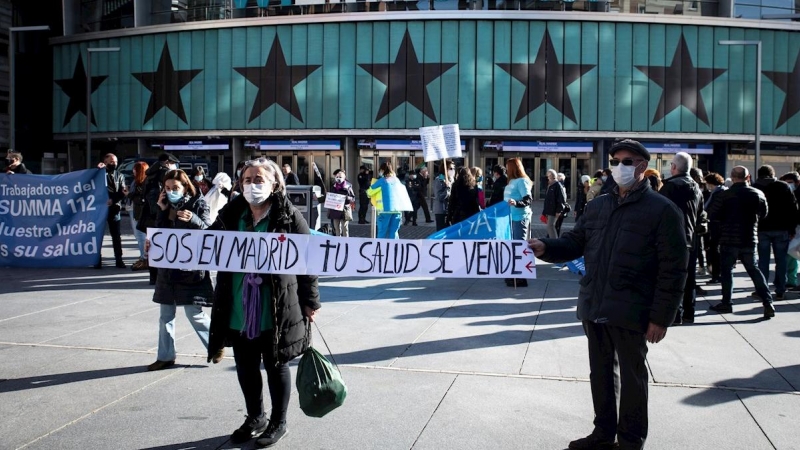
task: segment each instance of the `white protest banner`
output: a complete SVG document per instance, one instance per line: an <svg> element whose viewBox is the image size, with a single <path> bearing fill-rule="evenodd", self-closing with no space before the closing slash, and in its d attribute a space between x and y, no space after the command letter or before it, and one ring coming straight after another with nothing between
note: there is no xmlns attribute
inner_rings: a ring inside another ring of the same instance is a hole
<svg viewBox="0 0 800 450"><path fill-rule="evenodd" d="M329 192L325 195L325 199L324 208L340 211L344 209L346 199L346 195L338 194Z"/></svg>
<svg viewBox="0 0 800 450"><path fill-rule="evenodd" d="M447 158L458 158L462 157L461 143L459 125L457 124L451 124L449 125L444 125L424 127L419 128L424 159L427 162L441 160Z"/></svg>
<svg viewBox="0 0 800 450"><path fill-rule="evenodd" d="M378 277L502 278L536 278L535 258L524 240L408 240L353 238L311 235L218 231L160 229L150 227L147 234L151 244L148 263L153 267L195 270L214 270L236 272Z"/></svg>

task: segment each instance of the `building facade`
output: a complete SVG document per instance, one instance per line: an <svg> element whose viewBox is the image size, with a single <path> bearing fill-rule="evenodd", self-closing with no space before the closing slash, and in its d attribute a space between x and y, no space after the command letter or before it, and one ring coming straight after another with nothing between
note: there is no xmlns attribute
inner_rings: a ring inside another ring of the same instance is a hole
<svg viewBox="0 0 800 450"><path fill-rule="evenodd" d="M70 165L75 169L86 166L87 86L91 86L91 163L108 150L124 156L153 156L166 149L179 154L187 166L200 164L230 173L236 161L261 154L292 165L306 182L313 161L327 180L334 169L345 168L353 179L358 167L391 160L402 174L423 164L417 128L439 124L459 124L465 150L461 163L488 169L510 157L520 157L535 183L535 196L544 195L545 172L552 167L566 174L569 193L574 192L578 178L606 166L607 150L615 138L632 137L645 142L655 156L650 165L663 171L676 151L692 152L700 167L722 172L741 162L753 166L757 66L755 46L720 45L726 39L762 42L761 138L763 163L772 163L780 173L800 167L800 31L791 21L758 21L687 15L691 8L703 12L703 4L648 2L647 7L685 5L684 13L632 14L576 11L577 4L558 3L557 11L538 11L518 2L518 10L501 9L503 3L433 2L434 11L415 11L384 3L304 5L266 7L250 2L205 2L204 10L195 2L93 2L118 6L148 4L147 16L135 7L109 27L107 14L86 15L86 2L80 3L86 23L69 25L67 5L64 29L74 33L53 40L53 132L56 140L70 143ZM90 79L86 75L88 47L120 49L112 52L92 52ZM622 2L605 5L607 10L634 7ZM386 12L348 12L350 6ZM168 10L170 23L142 26L163 19Z"/></svg>

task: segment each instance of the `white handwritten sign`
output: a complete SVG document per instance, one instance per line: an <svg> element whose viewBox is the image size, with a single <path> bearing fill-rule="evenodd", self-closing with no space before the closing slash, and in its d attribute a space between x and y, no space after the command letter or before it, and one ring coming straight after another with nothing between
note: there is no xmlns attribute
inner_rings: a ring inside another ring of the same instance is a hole
<svg viewBox="0 0 800 450"><path fill-rule="evenodd" d="M309 235L221 231L181 230L148 228L148 237L150 241L149 264L153 267L198 270L215 270L233 272L377 277L504 278L536 278L535 258L524 240L408 240L351 238Z"/></svg>
<svg viewBox="0 0 800 450"><path fill-rule="evenodd" d="M462 157L462 153L459 124L451 124L449 125L444 125L425 127L419 128L423 152L425 161L432 161L441 160L447 158L458 158Z"/></svg>
<svg viewBox="0 0 800 450"><path fill-rule="evenodd" d="M344 209L346 199L346 195L339 194L333 193L326 193L325 198L324 208L340 211Z"/></svg>

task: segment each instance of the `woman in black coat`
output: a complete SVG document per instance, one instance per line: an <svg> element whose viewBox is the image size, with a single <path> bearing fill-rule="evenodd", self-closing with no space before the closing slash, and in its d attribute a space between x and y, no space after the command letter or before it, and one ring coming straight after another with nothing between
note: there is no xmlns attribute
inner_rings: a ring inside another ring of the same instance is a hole
<svg viewBox="0 0 800 450"><path fill-rule="evenodd" d="M247 419L231 436L232 443L241 444L260 434L256 443L260 446L272 446L287 433L286 421L289 399L292 388L290 371L287 363L308 349L308 328L320 306L317 277L308 275L263 274L219 272L215 292L208 355L209 361L218 361L215 357L225 346L233 346L238 380L245 399ZM309 234L309 228L301 214L286 198L284 180L279 167L272 161L264 158L246 162L241 177L242 194L223 207L211 228L223 230L274 233ZM266 371L272 409L270 419L266 417L263 399L263 383L260 370L262 363Z"/></svg>
<svg viewBox="0 0 800 450"><path fill-rule="evenodd" d="M452 186L448 205L446 222L453 225L480 212L479 191L477 187L477 181L469 169L465 167L461 167L458 171L456 178Z"/></svg>
<svg viewBox="0 0 800 450"><path fill-rule="evenodd" d="M210 318L202 311L202 306L209 306L213 294L211 281L208 271L169 269L159 268L153 300L161 305L157 361L148 366L149 371L162 370L175 364L175 314L178 306L183 306L186 314L204 346L208 347ZM164 177L164 187L159 196L157 204L159 208L156 217L156 227L161 228L186 229L206 229L210 223L209 209L201 195L195 189L185 172L181 170L171 170ZM147 251L150 243L146 243Z"/></svg>

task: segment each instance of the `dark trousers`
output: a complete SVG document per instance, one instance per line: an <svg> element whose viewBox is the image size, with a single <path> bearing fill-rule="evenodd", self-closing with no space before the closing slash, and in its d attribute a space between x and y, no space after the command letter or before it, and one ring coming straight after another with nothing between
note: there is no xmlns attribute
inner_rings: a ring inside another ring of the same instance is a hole
<svg viewBox="0 0 800 450"><path fill-rule="evenodd" d="M267 379L272 408L270 421L285 421L287 414L291 391L291 376L289 367L283 363L276 366L272 353L272 331L268 330L263 332L258 338L251 340L241 336L237 337L233 344L234 357L239 384L245 399L247 415L251 417L257 417L264 413L263 390L263 382L261 374L262 359L267 375Z"/></svg>
<svg viewBox="0 0 800 450"><path fill-rule="evenodd" d="M704 254L704 249L708 246L707 241L707 235L706 235L696 237L697 255L697 259L699 267L703 268L707 267L706 258L707 255Z"/></svg>
<svg viewBox="0 0 800 450"><path fill-rule="evenodd" d="M590 381L595 415L593 435L610 442L617 438L622 449L642 449L644 445L648 429L648 373L645 361L648 350L644 334L614 326L586 321L582 324L588 340L590 367ZM617 414L617 398L619 398L619 414Z"/></svg>
<svg viewBox="0 0 800 450"><path fill-rule="evenodd" d="M707 258L708 262L708 266L710 269L710 274L712 279L716 280L720 280L720 257L719 244L709 239L708 244L706 251Z"/></svg>
<svg viewBox="0 0 800 450"><path fill-rule="evenodd" d="M725 246L720 246L720 262L722 293L722 303L730 305L732 303L733 283L733 267L736 263L737 259L741 261L753 283L757 293L762 300L763 304L772 303L773 299L767 285L765 277L756 265L755 258L755 246L746 248Z"/></svg>
<svg viewBox="0 0 800 450"><path fill-rule="evenodd" d="M561 236L561 228L564 220L567 213L561 213L557 214L557 217L555 225L557 236Z"/></svg>
<svg viewBox="0 0 800 450"><path fill-rule="evenodd" d="M121 230L121 221L118 216L109 216L107 220L108 229L111 236L115 259L118 262L122 261L122 253Z"/></svg>
<svg viewBox="0 0 800 450"><path fill-rule="evenodd" d="M443 229L449 226L446 222L446 214L435 214L436 226L436 230L438 231Z"/></svg>
<svg viewBox="0 0 800 450"><path fill-rule="evenodd" d="M358 221L361 222L365 222L368 211L369 203L369 198L367 194L366 190L359 190L359 198Z"/></svg>
<svg viewBox="0 0 800 450"><path fill-rule="evenodd" d="M420 202L418 198L412 198L412 211L405 212L405 224L408 224L410 222L416 225L417 221L417 213L420 207Z"/></svg>
<svg viewBox="0 0 800 450"><path fill-rule="evenodd" d="M695 314L696 294L696 276L698 253L698 249L696 245L694 248L690 249L689 254L688 271L685 285L682 305L680 305L677 313L678 317L688 317L693 318Z"/></svg>
<svg viewBox="0 0 800 450"><path fill-rule="evenodd" d="M430 210L429 209L427 198L423 196L418 199L418 207L415 207L414 212L414 217L418 216L417 215L417 208L420 207L422 208L425 218L426 222L431 222Z"/></svg>

